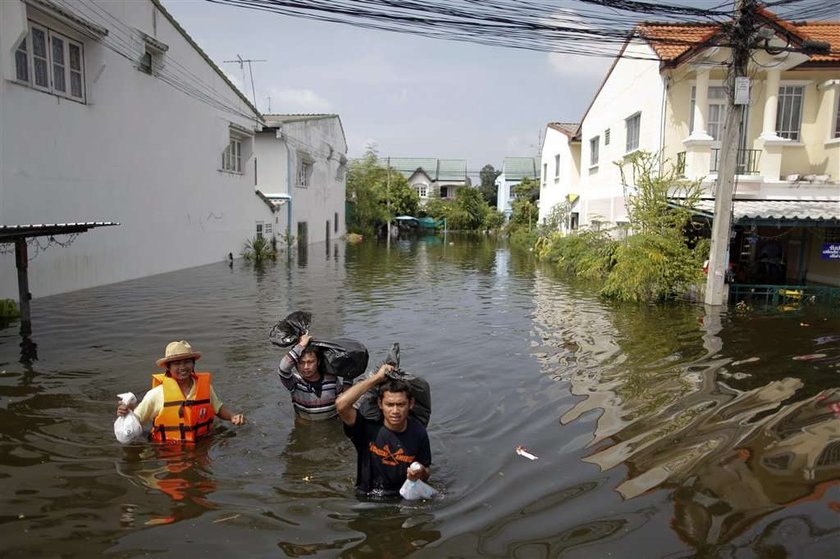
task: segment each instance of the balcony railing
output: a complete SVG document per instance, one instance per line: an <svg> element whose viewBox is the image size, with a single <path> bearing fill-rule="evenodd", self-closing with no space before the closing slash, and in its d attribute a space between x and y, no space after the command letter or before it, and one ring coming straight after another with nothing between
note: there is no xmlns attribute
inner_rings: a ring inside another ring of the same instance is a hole
<svg viewBox="0 0 840 559"><path fill-rule="evenodd" d="M761 150L755 149L738 149L737 154L736 173L740 175L754 175L758 174L758 170L761 153ZM710 172L719 172L720 154L721 148L711 148L711 167Z"/></svg>

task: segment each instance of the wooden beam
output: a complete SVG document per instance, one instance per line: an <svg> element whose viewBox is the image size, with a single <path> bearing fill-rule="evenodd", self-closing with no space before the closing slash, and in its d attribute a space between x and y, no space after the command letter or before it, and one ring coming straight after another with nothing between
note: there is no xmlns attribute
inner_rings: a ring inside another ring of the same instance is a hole
<svg viewBox="0 0 840 559"><path fill-rule="evenodd" d="M19 307L21 318L21 335L26 336L30 335L32 331L30 308L30 295L28 285L28 252L25 238L16 238L15 243L16 266L17 270L19 294Z"/></svg>

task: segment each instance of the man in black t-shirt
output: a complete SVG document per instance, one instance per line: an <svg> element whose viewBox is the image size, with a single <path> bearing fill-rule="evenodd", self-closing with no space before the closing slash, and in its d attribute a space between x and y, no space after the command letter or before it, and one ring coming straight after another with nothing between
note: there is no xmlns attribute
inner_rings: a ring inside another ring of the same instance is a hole
<svg viewBox="0 0 840 559"><path fill-rule="evenodd" d="M415 402L409 385L404 381L388 377L387 373L393 370L393 365L383 364L374 375L355 384L340 394L336 401L336 408L344 424L345 433L353 442L357 452L357 475L356 488L358 493L373 496L398 496L400 488L406 479L426 481L430 474L431 454L428 435L424 426L409 413ZM364 393L379 385L378 404L384 417L379 421L370 421L357 412L353 405ZM408 470L412 462L419 462L422 466L418 471Z"/></svg>

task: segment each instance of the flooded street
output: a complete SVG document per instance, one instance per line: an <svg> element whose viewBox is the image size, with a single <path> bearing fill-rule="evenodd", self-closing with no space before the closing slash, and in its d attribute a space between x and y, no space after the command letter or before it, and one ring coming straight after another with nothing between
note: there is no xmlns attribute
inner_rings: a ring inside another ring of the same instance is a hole
<svg viewBox="0 0 840 559"><path fill-rule="evenodd" d="M702 305L636 306L606 304L588 287L575 284L489 238L429 237L391 244L314 245L258 272L237 259L231 269L224 263L32 301L37 360L22 359L17 324L0 331L0 554L4 557L171 557L191 555L250 557L655 557L834 557L840 544L840 327L837 309L729 309L722 315L705 315ZM275 372L284 351L268 343L270 326L293 310L311 310L315 338L353 337L368 345L372 368L395 342L400 342L403 367L430 381L433 403L429 432L433 457L431 482L442 494L432 503L363 504L354 497L355 451L338 424L296 424L289 395ZM112 434L117 393L131 390L141 397L167 341L186 338L203 355L195 370L210 371L222 401L249 419L241 428L224 423L209 440L185 452L147 444L119 445ZM524 445L538 460L516 455L516 445Z"/></svg>

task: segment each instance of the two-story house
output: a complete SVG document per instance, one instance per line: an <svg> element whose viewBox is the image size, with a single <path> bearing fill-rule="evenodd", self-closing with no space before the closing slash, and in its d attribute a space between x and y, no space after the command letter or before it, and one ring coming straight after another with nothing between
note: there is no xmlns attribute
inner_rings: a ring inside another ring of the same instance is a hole
<svg viewBox="0 0 840 559"><path fill-rule="evenodd" d="M335 114L310 114L292 115L268 114L264 116L265 126L256 134L254 150L256 161L256 184L268 199L281 208L274 220L274 232L294 241L298 246L329 241L345 235L345 207L347 157L347 144L340 118ZM269 222L262 226L272 228Z"/></svg>
<svg viewBox="0 0 840 559"><path fill-rule="evenodd" d="M260 115L157 0L88 0L81 2L42 0L3 0L0 9L0 227L108 221L121 225L88 231L74 239L67 235L29 239L29 287L34 298L216 262L240 253L245 241L254 236L258 224L273 221L275 207L255 190L253 147L255 131L262 125ZM17 296L15 255L3 250L0 254L0 298Z"/></svg>
<svg viewBox="0 0 840 559"><path fill-rule="evenodd" d="M514 191L514 187L520 184L526 178L534 181L538 180L540 175L538 168L540 162L537 158L531 157L505 157L503 163L501 172L495 182L497 190L497 209L504 214L506 218L509 218L512 212L512 203L516 196Z"/></svg>
<svg viewBox="0 0 840 559"><path fill-rule="evenodd" d="M580 181L580 154L581 144L578 135L579 123L553 123L547 124L542 144L541 152L539 214L539 222L545 222L553 211L560 213L563 220L558 224L561 231L577 230L580 216L580 197L576 190Z"/></svg>
<svg viewBox="0 0 840 559"><path fill-rule="evenodd" d="M840 242L840 69L840 22L787 22L765 9L757 10L756 39L749 66L750 83L745 114L740 126L733 214L734 239L730 250L732 260L755 282L773 277L778 282L814 282L840 285L840 261L823 256L825 245ZM580 196L578 208L581 226L620 225L628 221L619 166L614 165L640 149L661 155L665 165L676 164L688 179L702 180L707 200L701 208L713 219L715 183L717 179L721 136L727 110L726 77L730 56L721 25L642 23L626 41L584 115L577 133L580 143L580 182L567 188ZM804 47L815 41L830 43L829 52L806 52ZM770 272L759 261L763 255L780 265ZM551 166L553 153L544 153L541 164ZM557 199L541 205L541 212L548 212Z"/></svg>
<svg viewBox="0 0 840 559"><path fill-rule="evenodd" d="M458 159L417 158L403 157L388 157L380 159L380 163L391 168L400 173L407 179L409 186L418 193L421 205L426 203L430 198L453 199L457 189L463 186L470 186L470 180L467 174L467 160Z"/></svg>

